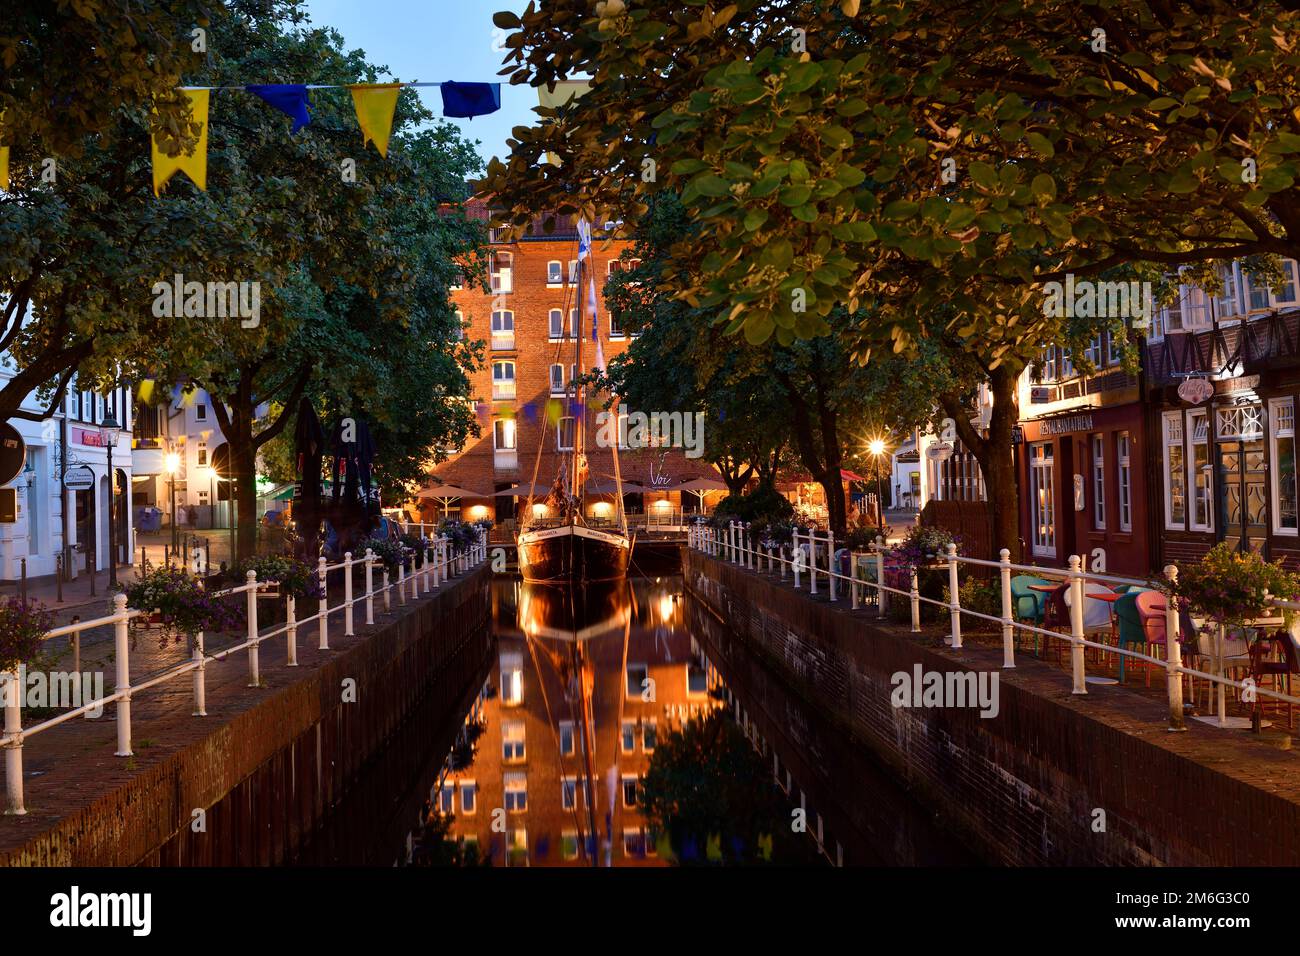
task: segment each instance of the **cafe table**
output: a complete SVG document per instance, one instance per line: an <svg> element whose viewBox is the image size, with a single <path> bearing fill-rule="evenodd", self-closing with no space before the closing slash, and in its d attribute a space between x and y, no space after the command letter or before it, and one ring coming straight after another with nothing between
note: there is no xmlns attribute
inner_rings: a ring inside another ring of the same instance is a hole
<svg viewBox="0 0 1300 956"><path fill-rule="evenodd" d="M1112 604L1122 595L1108 589L1097 591L1088 591L1084 597L1103 601ZM1089 684L1108 686L1118 684L1118 680L1114 678L1092 675L1085 675L1085 682ZM1030 584L1029 589L1043 593L1051 593L1059 589L1065 582L1050 584ZM1112 618L1114 614L1113 608L1111 612Z"/></svg>
<svg viewBox="0 0 1300 956"><path fill-rule="evenodd" d="M1219 680L1217 684L1217 705L1215 714L1195 716L1195 719L1221 729L1251 729L1253 725L1251 717L1230 717L1226 715L1226 684ZM1224 673L1223 641L1225 637L1226 627L1221 624L1215 627L1215 648L1214 661L1215 673L1221 680ZM1252 619L1242 623L1245 628L1263 629L1280 627L1284 623L1281 616L1269 616ZM1259 727L1271 726L1271 721L1261 721Z"/></svg>

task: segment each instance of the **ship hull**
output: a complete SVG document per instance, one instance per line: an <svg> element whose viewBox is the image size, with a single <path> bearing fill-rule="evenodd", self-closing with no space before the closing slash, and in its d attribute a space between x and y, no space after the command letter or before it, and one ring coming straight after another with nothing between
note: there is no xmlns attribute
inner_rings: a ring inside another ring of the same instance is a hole
<svg viewBox="0 0 1300 956"><path fill-rule="evenodd" d="M630 559L631 541L622 535L574 525L523 532L517 536L518 560L521 573L526 582L574 582L579 583L617 580L626 577Z"/></svg>

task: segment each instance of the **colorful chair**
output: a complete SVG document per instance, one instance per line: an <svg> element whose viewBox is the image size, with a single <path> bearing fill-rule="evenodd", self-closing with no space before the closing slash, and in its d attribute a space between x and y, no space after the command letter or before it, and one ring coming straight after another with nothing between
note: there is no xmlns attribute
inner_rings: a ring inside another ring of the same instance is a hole
<svg viewBox="0 0 1300 956"><path fill-rule="evenodd" d="M1146 642L1146 631L1136 607L1137 596L1150 589L1133 587L1118 598L1114 604L1115 620L1115 633L1117 646L1122 650L1125 644L1139 645L1139 649L1144 649ZM1122 654L1119 657L1119 679L1122 683L1125 678L1126 655Z"/></svg>
<svg viewBox="0 0 1300 956"><path fill-rule="evenodd" d="M1042 626L1045 612L1047 593L1033 590L1030 585L1046 585L1052 583L1047 579L1025 574L1011 577L1011 591L1014 617L1036 626ZM1040 634L1034 633L1035 656L1039 653Z"/></svg>

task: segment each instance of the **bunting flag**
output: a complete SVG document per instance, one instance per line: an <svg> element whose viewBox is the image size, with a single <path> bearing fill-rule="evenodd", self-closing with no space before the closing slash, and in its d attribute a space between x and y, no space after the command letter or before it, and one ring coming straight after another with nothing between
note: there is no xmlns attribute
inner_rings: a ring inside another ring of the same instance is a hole
<svg viewBox="0 0 1300 956"><path fill-rule="evenodd" d="M534 424L537 422L538 414L536 403L531 401L524 404L523 409L523 415L524 419L527 423Z"/></svg>
<svg viewBox="0 0 1300 956"><path fill-rule="evenodd" d="M546 415L548 423L552 425L557 424L562 416L563 406L559 399L552 398L547 400L546 407Z"/></svg>
<svg viewBox="0 0 1300 956"><path fill-rule="evenodd" d="M590 88L590 80L566 80L556 81L554 90L550 90L544 85L538 88L539 101L540 107L552 109L564 106L584 95ZM553 165L560 165L560 159L553 153L548 152L544 155L547 162Z"/></svg>
<svg viewBox="0 0 1300 956"><path fill-rule="evenodd" d="M309 110L310 104L306 84L259 84L245 86L247 91L257 96L269 105L290 117L294 121L290 133L296 133L311 122Z"/></svg>
<svg viewBox="0 0 1300 956"><path fill-rule="evenodd" d="M156 135L151 142L154 192L156 196L177 171L183 171L201 191L206 189L207 143L209 99L210 91L206 89L181 89L190 102L193 119L200 124L200 132L197 143L192 151L171 157L161 150Z"/></svg>
<svg viewBox="0 0 1300 956"><path fill-rule="evenodd" d="M466 118L493 113L500 109L500 83L464 82L446 81L441 86L444 116L451 118Z"/></svg>
<svg viewBox="0 0 1300 956"><path fill-rule="evenodd" d="M595 363L593 368L602 374L605 369L605 362L598 330L598 320L597 301L594 270L591 258L592 236L590 224L581 216L578 222L579 245L578 249L579 263L586 263L587 285L586 305L591 318L591 336L595 349Z"/></svg>
<svg viewBox="0 0 1300 956"><path fill-rule="evenodd" d="M350 86L357 118L363 134L363 142L368 143L373 142L380 153L385 159L392 128L394 110L402 84L355 84Z"/></svg>

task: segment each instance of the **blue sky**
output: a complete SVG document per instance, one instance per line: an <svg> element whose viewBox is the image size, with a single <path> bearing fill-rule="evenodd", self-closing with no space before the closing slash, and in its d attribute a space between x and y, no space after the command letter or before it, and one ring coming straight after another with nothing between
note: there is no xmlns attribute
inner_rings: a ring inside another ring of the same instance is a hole
<svg viewBox="0 0 1300 956"><path fill-rule="evenodd" d="M306 5L314 25L330 25L341 33L347 47L364 49L369 61L388 68L401 81L502 81L502 108L497 113L469 120L451 119L467 139L480 141L479 152L484 162L495 154L503 157L512 126L534 124L539 117L531 110L538 103L535 89L525 86L510 87L499 75L503 53L492 48L502 37L493 33L492 14L500 10L524 11L527 0L307 0ZM438 88L419 88L425 106L441 117L441 98Z"/></svg>

